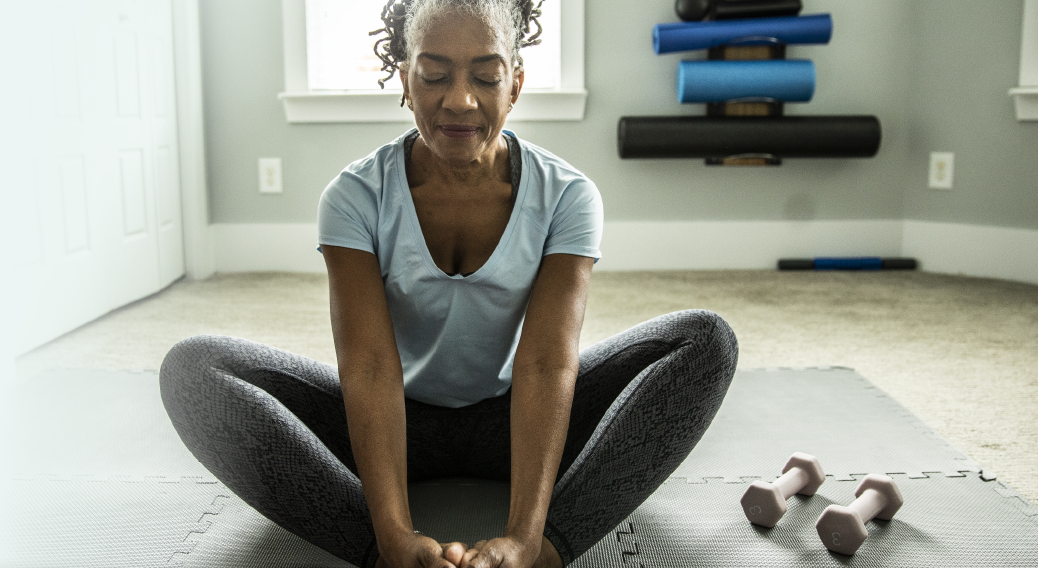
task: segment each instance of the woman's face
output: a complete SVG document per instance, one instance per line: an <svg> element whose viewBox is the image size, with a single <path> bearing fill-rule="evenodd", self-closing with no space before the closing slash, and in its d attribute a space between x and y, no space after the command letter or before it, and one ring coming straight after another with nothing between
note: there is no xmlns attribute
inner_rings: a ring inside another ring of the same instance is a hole
<svg viewBox="0 0 1038 568"><path fill-rule="evenodd" d="M510 48L480 20L471 16L448 12L432 20L412 50L410 58L401 75L405 96L409 99L421 137L436 156L456 166L466 165L497 149L500 135L510 106L518 97L523 81L523 71L514 69Z"/></svg>

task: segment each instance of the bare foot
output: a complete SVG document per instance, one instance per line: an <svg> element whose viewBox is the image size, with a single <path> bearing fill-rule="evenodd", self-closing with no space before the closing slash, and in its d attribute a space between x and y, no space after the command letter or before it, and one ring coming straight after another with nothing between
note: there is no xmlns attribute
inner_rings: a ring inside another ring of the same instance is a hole
<svg viewBox="0 0 1038 568"><path fill-rule="evenodd" d="M542 536L541 550L537 559L534 563L533 568L563 568L562 559L556 549L546 537Z"/></svg>

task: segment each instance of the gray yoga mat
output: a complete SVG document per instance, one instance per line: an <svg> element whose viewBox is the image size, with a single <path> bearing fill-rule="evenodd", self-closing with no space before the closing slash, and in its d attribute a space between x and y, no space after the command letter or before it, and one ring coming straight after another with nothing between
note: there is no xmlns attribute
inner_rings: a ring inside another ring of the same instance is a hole
<svg viewBox="0 0 1038 568"><path fill-rule="evenodd" d="M978 466L861 376L845 368L740 371L711 429L679 470L632 516L573 565L581 568L673 566L1032 566L1038 555L1038 510L999 481L985 481ZM0 403L4 462L0 468L0 566L24 567L49 566L318 567L349 566L264 519L219 483L183 448L161 408L155 372L49 372L6 392ZM410 486L415 527L439 540L473 541L499 534L507 514L508 486L468 480L444 480ZM907 502L892 522L869 524L870 537L854 557L839 556L823 549L812 523L829 503L850 503L857 478L872 471L893 474ZM786 517L773 529L761 529L746 522L737 500L753 478L773 479L793 450L817 454L829 476L814 498L792 497Z"/></svg>

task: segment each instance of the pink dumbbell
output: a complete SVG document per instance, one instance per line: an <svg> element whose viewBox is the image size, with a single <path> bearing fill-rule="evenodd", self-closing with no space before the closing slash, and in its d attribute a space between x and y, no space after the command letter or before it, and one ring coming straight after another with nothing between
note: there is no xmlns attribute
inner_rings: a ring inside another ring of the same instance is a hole
<svg viewBox="0 0 1038 568"><path fill-rule="evenodd" d="M861 481L855 491L856 500L848 506L830 505L823 512L816 523L817 532L823 543L829 550L847 555L853 555L869 536L865 524L874 518L889 521L903 504L903 497L894 480L887 476L879 474L870 474Z"/></svg>
<svg viewBox="0 0 1038 568"><path fill-rule="evenodd" d="M755 481L748 487L740 502L747 517L752 523L767 527L773 527L787 511L786 500L794 494L798 494L809 496L814 494L825 480L825 475L817 458L804 453L796 452L789 458L782 471L782 476L772 483Z"/></svg>

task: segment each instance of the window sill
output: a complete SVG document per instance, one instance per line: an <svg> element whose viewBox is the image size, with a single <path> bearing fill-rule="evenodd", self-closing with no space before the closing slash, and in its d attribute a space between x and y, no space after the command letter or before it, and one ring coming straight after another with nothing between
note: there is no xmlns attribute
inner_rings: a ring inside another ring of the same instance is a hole
<svg viewBox="0 0 1038 568"><path fill-rule="evenodd" d="M361 123L384 122L413 122L413 116L410 110L399 106L400 92L388 93L377 91L306 91L279 93L278 98L282 101L287 121L291 123ZM581 89L562 89L549 91L524 91L515 107L508 117L509 121L583 121L588 91Z"/></svg>
<svg viewBox="0 0 1038 568"><path fill-rule="evenodd" d="M1017 121L1034 121L1038 120L1038 86L1022 86L1016 88L1010 89L1009 94L1015 98Z"/></svg>

